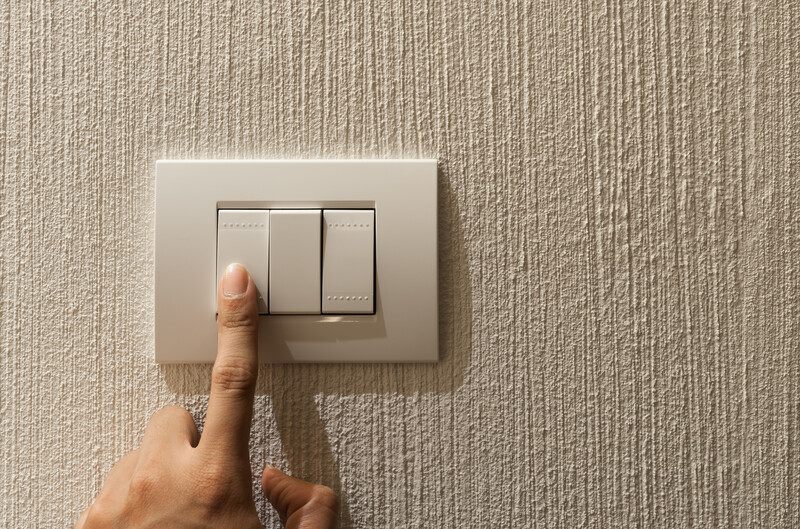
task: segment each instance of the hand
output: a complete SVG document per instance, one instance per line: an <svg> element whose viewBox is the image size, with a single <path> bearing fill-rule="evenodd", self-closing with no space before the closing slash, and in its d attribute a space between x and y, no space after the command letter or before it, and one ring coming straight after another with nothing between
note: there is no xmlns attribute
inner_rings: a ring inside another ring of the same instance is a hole
<svg viewBox="0 0 800 529"><path fill-rule="evenodd" d="M141 447L124 456L112 469L94 503L82 513L74 528L79 529L103 528L212 527L261 528L252 494L248 443L258 368L257 351L257 304L254 283L243 266L234 264L228 267L218 290L218 354L214 365L208 409L203 434L199 435L191 415L180 407L167 407L154 414L146 429ZM337 510L337 499L331 489L291 477L268 466L262 474L263 490L289 529L333 528Z"/></svg>

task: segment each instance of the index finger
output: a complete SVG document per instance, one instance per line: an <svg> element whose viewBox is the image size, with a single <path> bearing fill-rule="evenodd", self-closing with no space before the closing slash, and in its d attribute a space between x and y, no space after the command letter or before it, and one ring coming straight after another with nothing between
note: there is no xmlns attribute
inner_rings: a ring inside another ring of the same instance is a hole
<svg viewBox="0 0 800 529"><path fill-rule="evenodd" d="M210 396L205 424L198 447L204 449L209 446L237 456L249 457L248 447L254 395L258 366L257 348L258 310L255 285L244 267L238 264L232 264L227 268L218 290L218 352L213 369Z"/></svg>

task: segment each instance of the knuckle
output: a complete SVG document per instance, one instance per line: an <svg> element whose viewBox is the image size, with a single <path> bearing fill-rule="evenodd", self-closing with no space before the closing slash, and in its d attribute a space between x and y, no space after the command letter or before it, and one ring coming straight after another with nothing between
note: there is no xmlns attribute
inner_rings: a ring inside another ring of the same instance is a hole
<svg viewBox="0 0 800 529"><path fill-rule="evenodd" d="M290 480L288 479L283 479L272 489L269 495L269 500L278 510L286 515L290 515L294 511L298 509L302 505L293 505L293 493Z"/></svg>
<svg viewBox="0 0 800 529"><path fill-rule="evenodd" d="M315 485L312 491L311 497L313 502L319 506L330 510L335 513L338 509L338 497L331 488L323 485Z"/></svg>
<svg viewBox="0 0 800 529"><path fill-rule="evenodd" d="M185 423L192 419L188 411L180 407L174 406L165 406L154 413L148 422L147 430L168 431L176 425Z"/></svg>
<svg viewBox="0 0 800 529"><path fill-rule="evenodd" d="M88 527L100 529L110 528L114 525L115 519L114 513L110 503L104 499L98 498L90 507L85 522L85 527Z"/></svg>
<svg viewBox="0 0 800 529"><path fill-rule="evenodd" d="M223 363L215 364L212 373L212 385L224 391L242 391L251 389L255 384L256 376L256 372L253 366L249 362L232 360L228 360Z"/></svg>
<svg viewBox="0 0 800 529"><path fill-rule="evenodd" d="M161 480L157 473L150 470L142 470L135 473L130 480L129 489L129 496L132 501L137 502L146 502L153 498L158 492L158 488Z"/></svg>
<svg viewBox="0 0 800 529"><path fill-rule="evenodd" d="M160 409L153 414L151 421L165 419L169 421L180 420L185 418L190 415L185 409L174 405L169 405Z"/></svg>
<svg viewBox="0 0 800 529"><path fill-rule="evenodd" d="M257 327L258 322L257 313L246 309L242 304L237 302L229 304L228 310L220 312L218 316L220 324L223 329L244 332L253 332Z"/></svg>
<svg viewBox="0 0 800 529"><path fill-rule="evenodd" d="M211 464L196 476L194 482L194 488L195 498L202 507L210 512L218 512L229 502L230 488L226 484L229 478L228 474L225 469L217 465Z"/></svg>

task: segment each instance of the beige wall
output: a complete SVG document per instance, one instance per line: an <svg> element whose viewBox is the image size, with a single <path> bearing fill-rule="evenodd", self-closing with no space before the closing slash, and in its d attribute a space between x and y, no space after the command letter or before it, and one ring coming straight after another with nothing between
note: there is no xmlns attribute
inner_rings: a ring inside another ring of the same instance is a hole
<svg viewBox="0 0 800 529"><path fill-rule="evenodd" d="M800 324L799 13L796 2L501 2L260 2L66 2L59 5L35 1L0 3L0 294L0 527L64 527L93 498L112 462L139 443L148 416L167 403L183 404L201 421L207 401L209 366L159 367L153 363L153 245L154 161L160 158L437 157L440 161L441 361L438 365L263 366L251 445L254 469L268 462L334 486L342 494L344 527L797 527L800 523ZM265 524L279 524L259 498Z"/></svg>

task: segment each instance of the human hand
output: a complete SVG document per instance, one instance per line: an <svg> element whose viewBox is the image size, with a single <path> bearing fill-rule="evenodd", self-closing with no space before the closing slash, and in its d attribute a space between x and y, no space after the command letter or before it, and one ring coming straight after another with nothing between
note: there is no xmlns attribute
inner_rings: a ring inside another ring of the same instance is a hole
<svg viewBox="0 0 800 529"><path fill-rule="evenodd" d="M258 317L255 285L242 265L231 265L227 269L218 291L218 353L213 369L208 409L203 433L201 437L190 414L180 407L166 407L155 413L148 424L140 448L127 454L113 467L94 503L81 514L74 529L115 528L189 528L210 527L261 528L252 494L249 454L249 437L258 367L257 350ZM262 489L288 529L333 528L338 507L336 496L331 489L291 477L270 466L262 474Z"/></svg>

